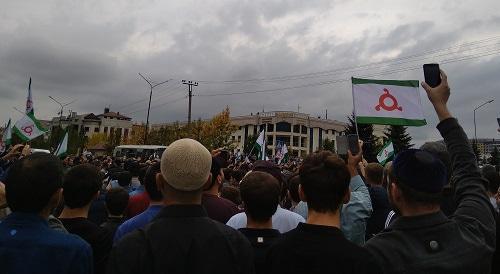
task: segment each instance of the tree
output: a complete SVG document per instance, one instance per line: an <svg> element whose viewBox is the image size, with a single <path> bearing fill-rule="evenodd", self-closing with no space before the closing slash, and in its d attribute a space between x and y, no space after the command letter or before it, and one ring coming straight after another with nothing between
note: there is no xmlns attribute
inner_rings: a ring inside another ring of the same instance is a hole
<svg viewBox="0 0 500 274"><path fill-rule="evenodd" d="M232 134L237 128L237 126L231 123L230 116L230 111L228 106L222 112L216 115L208 122L204 124L200 140L198 140L210 150L224 147L227 148L232 146L233 144L230 138Z"/></svg>
<svg viewBox="0 0 500 274"><path fill-rule="evenodd" d="M107 141L105 145L106 149L109 154L111 154L113 150L116 146L120 145L121 141L121 131L118 131L113 128L110 128L110 133L108 137Z"/></svg>
<svg viewBox="0 0 500 274"><path fill-rule="evenodd" d="M494 150L492 151L491 156L489 160L489 164L495 166L499 165L500 159L500 157L498 147L495 146Z"/></svg>
<svg viewBox="0 0 500 274"><path fill-rule="evenodd" d="M369 162L376 162L376 156L378 151L375 150L377 139L373 134L373 124L358 124L358 129L359 139L363 141L363 157ZM347 117L348 123L345 129L345 134L357 134L355 121L354 114Z"/></svg>
<svg viewBox="0 0 500 274"><path fill-rule="evenodd" d="M106 133L95 133L88 139L87 146L88 147L94 147L100 145L105 145L107 142L107 138L108 140Z"/></svg>
<svg viewBox="0 0 500 274"><path fill-rule="evenodd" d="M404 126L400 126L390 125L383 134L387 137L387 139L392 141L394 147L395 153L397 153L403 150L413 147L413 144L411 144L412 137L406 132L406 127Z"/></svg>
<svg viewBox="0 0 500 274"><path fill-rule="evenodd" d="M327 139L324 140L322 146L322 150L327 150L332 152L335 153L335 143L334 141L327 138Z"/></svg>

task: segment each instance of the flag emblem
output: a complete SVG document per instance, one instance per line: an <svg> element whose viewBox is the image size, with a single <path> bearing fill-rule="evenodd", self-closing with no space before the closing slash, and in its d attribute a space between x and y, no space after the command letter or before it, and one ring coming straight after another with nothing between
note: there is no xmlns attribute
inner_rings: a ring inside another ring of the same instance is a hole
<svg viewBox="0 0 500 274"><path fill-rule="evenodd" d="M380 111L380 107L381 108L387 111L392 111L397 110L401 111L403 110L401 106L398 105L398 102L396 98L391 94L387 88L385 88L383 89L384 93L379 97L379 105L378 105L374 108L378 111ZM391 106L385 105L386 99L390 99L392 101L392 105Z"/></svg>

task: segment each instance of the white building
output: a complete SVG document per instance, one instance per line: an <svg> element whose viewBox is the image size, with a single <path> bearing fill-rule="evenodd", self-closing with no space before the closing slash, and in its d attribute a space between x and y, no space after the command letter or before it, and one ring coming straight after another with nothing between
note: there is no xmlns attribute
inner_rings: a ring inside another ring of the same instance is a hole
<svg viewBox="0 0 500 274"><path fill-rule="evenodd" d="M106 133L108 136L113 129L115 133L119 132L123 138L129 138L131 134L132 124L131 118L120 114L119 112L110 112L109 108L105 108L104 113L97 115L91 113L78 115L76 112L72 112L69 116L63 116L60 121L60 117L53 117L50 123L50 131L51 129L60 125L65 129L69 126L78 131L84 133L84 135L90 138L95 133Z"/></svg>

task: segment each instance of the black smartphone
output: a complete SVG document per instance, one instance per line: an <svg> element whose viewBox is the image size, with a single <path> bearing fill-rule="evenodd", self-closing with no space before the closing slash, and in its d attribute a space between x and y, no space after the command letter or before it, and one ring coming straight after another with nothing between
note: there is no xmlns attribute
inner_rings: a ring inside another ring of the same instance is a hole
<svg viewBox="0 0 500 274"><path fill-rule="evenodd" d="M337 150L337 154L340 155L347 155L347 151L348 147L347 142L347 136L343 135L339 136L336 136Z"/></svg>
<svg viewBox="0 0 500 274"><path fill-rule="evenodd" d="M348 146L349 150L350 150L352 155L355 155L359 153L359 139L357 134L351 134L347 136Z"/></svg>
<svg viewBox="0 0 500 274"><path fill-rule="evenodd" d="M431 63L433 64L424 64L423 66L425 81L429 86L433 88L438 86L441 82L441 75L440 71L439 64Z"/></svg>

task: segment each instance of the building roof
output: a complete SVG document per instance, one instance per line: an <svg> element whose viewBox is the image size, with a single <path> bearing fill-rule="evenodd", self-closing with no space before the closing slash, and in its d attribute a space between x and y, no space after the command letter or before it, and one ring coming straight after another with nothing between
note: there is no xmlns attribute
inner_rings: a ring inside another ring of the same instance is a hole
<svg viewBox="0 0 500 274"><path fill-rule="evenodd" d="M119 112L108 112L101 114L97 115L97 117L115 118L120 119L127 120L131 120L131 118L120 114Z"/></svg>

